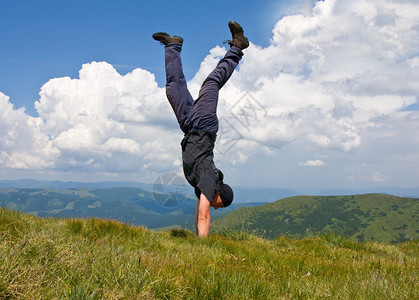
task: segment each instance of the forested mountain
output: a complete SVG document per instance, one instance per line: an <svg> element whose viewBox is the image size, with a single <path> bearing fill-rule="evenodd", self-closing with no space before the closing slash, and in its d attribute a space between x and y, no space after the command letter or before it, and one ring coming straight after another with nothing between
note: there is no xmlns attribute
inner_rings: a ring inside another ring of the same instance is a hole
<svg viewBox="0 0 419 300"><path fill-rule="evenodd" d="M331 232L353 238L359 241L371 240L389 242L399 242L419 238L419 199L413 198L405 198L388 195L376 194L367 194L363 195L341 196L299 196L286 198L257 207L241 208L218 220L212 225L216 229L225 228L231 230L247 230L271 238L283 235L298 237L305 237L317 235L327 232Z"/></svg>

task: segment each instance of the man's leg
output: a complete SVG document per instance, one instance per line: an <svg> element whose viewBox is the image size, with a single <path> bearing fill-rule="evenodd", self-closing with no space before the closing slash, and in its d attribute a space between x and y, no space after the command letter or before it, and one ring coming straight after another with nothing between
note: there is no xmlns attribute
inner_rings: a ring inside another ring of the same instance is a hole
<svg viewBox="0 0 419 300"><path fill-rule="evenodd" d="M193 105L193 109L195 113L202 113L201 110L205 110L205 115L215 115L217 108L219 91L229 79L237 66L243 55L242 50L234 46L232 46L225 55L220 61L217 66L208 76L201 87L198 98Z"/></svg>
<svg viewBox="0 0 419 300"><path fill-rule="evenodd" d="M206 82L211 80L218 84L218 89L221 89L231 76L243 55L242 50L234 46L232 46L227 52L217 65L215 69L209 74L202 87L202 88L206 88L205 87Z"/></svg>
<svg viewBox="0 0 419 300"><path fill-rule="evenodd" d="M180 54L183 45L179 43L169 43L165 48L165 57L166 79L166 94L175 114L182 131L186 133L187 129L183 125L188 112L193 104L193 99L187 88L186 80L184 76Z"/></svg>

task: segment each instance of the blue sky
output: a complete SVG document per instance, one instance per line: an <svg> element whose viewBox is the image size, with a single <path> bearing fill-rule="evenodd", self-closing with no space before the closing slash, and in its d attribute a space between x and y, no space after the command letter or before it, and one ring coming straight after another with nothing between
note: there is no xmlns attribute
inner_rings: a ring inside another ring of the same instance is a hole
<svg viewBox="0 0 419 300"><path fill-rule="evenodd" d="M216 163L232 186L255 186L293 188L357 188L386 186L401 187L418 187L419 175L419 109L419 5L417 1L375 0L340 1L336 0L262 1L8 1L0 1L0 179L35 178L49 180L113 181L126 180L150 182L165 172L182 172L179 143L182 136L165 96L163 47L151 38L152 32L163 31L182 36L185 40L182 52L184 71L192 94L196 95L202 82L226 51L222 41L231 37L226 23L232 19L242 24L251 43L236 71L221 92L218 111L221 125L216 146Z"/></svg>
<svg viewBox="0 0 419 300"><path fill-rule="evenodd" d="M226 23L231 19L243 22L247 25L246 32L253 41L260 45L268 45L273 26L282 15L291 11L298 1L188 1L184 0L180 1L51 1L4 1L0 2L0 35L3 46L0 51L0 91L10 96L16 107L25 106L29 114L37 114L32 105L38 98L40 87L51 78L66 76L77 77L82 64L93 61L106 61L113 65L122 75L136 68L144 68L154 73L160 85L164 85L164 72L161 54L156 49L150 35L157 31L167 31L172 34L182 35L185 39L184 60L185 75L191 78L198 69L200 63L211 48L230 37Z"/></svg>

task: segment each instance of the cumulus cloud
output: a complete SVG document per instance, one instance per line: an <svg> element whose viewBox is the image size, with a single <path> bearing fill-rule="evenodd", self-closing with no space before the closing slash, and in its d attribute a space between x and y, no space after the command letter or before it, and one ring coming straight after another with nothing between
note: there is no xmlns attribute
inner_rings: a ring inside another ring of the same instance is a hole
<svg viewBox="0 0 419 300"><path fill-rule="evenodd" d="M172 151L167 149L178 148L179 136L175 133L177 124L165 97L163 89L158 87L153 74L137 68L132 72L122 76L107 62L93 62L82 66L77 79L72 79L68 77L52 79L42 86L39 99L35 104L39 117L28 116L23 109L14 110L7 96L0 94L1 116L1 131L2 139L0 163L11 168L68 170L86 172L141 172L142 168L157 171L179 167L179 151ZM165 142L155 142L160 139Z"/></svg>
<svg viewBox="0 0 419 300"><path fill-rule="evenodd" d="M417 4L408 3L386 2L384 8L382 1L353 1L346 3L339 1L322 1L316 3L311 15L296 15L284 17L275 25L271 45L265 49L253 44L247 51L237 76L233 77L231 86L245 88L261 103L267 108L268 113L266 117L255 122L250 133L245 136L255 141L281 147L286 143L302 140L320 147L331 148L347 152L357 149L362 143L360 132L363 128L376 125L373 120L378 116L391 114L417 102L419 71L415 62L418 56L419 16ZM226 91L224 95L229 98L233 98L237 91L230 92Z"/></svg>
<svg viewBox="0 0 419 300"><path fill-rule="evenodd" d="M315 167L324 166L325 164L325 162L321 160L309 160L305 162L302 162L298 165L304 166Z"/></svg>
<svg viewBox="0 0 419 300"><path fill-rule="evenodd" d="M7 168L26 169L39 169L51 167L55 166L55 160L58 156L58 152L54 147L43 130L42 124L42 120L27 115L23 108L15 110L13 106L9 101L9 97L0 92L0 164Z"/></svg>
<svg viewBox="0 0 419 300"><path fill-rule="evenodd" d="M354 153L370 141L393 133L397 127L404 128L406 120L418 120L418 111L403 111L419 102L419 4L414 1L348 1L326 0L317 2L310 13L289 15L278 21L273 28L270 45L264 48L254 44L248 48L238 69L220 93L219 110L222 131L219 135L216 147L221 158L221 164L233 170L261 156L273 156L287 147L298 150L303 157L295 163L304 166L324 166L323 160L308 160L314 153ZM39 99L34 105L40 117L30 117L21 109L15 110L6 95L0 93L0 164L8 168L67 170L110 173L127 172L147 172L151 174L181 168L179 144L182 136L164 92L164 88L158 87L153 74L143 69L136 69L125 75L120 74L107 62L91 62L82 66L78 78L53 78L42 86ZM202 82L224 54L226 49L218 46L211 49L194 78L188 83L191 93L196 96ZM370 178L378 182L387 180L390 176L372 171ZM398 130L398 142L403 142L408 138ZM412 122L411 133L419 129L416 122ZM413 146L419 146L418 139L408 141Z"/></svg>

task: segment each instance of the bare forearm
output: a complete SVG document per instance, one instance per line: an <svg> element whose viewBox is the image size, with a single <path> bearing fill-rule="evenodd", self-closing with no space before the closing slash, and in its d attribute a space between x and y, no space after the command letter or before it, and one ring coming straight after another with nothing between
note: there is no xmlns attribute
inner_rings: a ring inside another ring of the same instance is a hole
<svg viewBox="0 0 419 300"><path fill-rule="evenodd" d="M209 202L203 193L202 192L199 200L198 198L195 217L195 227L196 233L198 237L207 237L208 235L210 223L210 214L209 210L210 208L210 204Z"/></svg>
<svg viewBox="0 0 419 300"><path fill-rule="evenodd" d="M198 218L197 231L197 233L196 231L198 237L207 237L209 232L210 220L209 214L208 217L206 217Z"/></svg>

